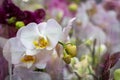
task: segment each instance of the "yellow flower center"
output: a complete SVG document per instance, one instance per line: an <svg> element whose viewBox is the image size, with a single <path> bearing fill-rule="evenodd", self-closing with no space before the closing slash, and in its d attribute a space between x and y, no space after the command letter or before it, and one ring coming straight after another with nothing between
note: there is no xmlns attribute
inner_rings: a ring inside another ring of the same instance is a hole
<svg viewBox="0 0 120 80"><path fill-rule="evenodd" d="M25 55L21 60L21 62L26 63L30 63L31 61L33 64L36 60L35 56L27 55Z"/></svg>
<svg viewBox="0 0 120 80"><path fill-rule="evenodd" d="M44 37L40 37L38 40L33 42L34 46L38 49L43 49L47 47L49 43L47 39Z"/></svg>

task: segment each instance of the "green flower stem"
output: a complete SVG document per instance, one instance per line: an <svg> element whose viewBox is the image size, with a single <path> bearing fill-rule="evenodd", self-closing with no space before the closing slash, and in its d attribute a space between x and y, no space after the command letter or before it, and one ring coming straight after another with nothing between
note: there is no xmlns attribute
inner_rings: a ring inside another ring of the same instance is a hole
<svg viewBox="0 0 120 80"><path fill-rule="evenodd" d="M62 42L58 41L58 43L62 45L64 48L65 44Z"/></svg>
<svg viewBox="0 0 120 80"><path fill-rule="evenodd" d="M68 45L69 44L73 45L75 44L69 43L65 44Z"/></svg>

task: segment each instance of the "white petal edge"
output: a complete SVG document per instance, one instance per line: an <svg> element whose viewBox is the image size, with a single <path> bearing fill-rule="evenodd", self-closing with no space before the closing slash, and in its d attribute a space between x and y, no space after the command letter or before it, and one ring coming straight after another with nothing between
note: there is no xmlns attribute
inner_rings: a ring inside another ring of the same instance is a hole
<svg viewBox="0 0 120 80"><path fill-rule="evenodd" d="M20 63L20 59L24 53L25 52L25 48L24 47L21 43L17 38L12 38L8 40L5 45L3 49L3 54L5 58L7 61L13 63L11 64L16 64ZM12 60L11 61L11 59L12 59Z"/></svg>
<svg viewBox="0 0 120 80"><path fill-rule="evenodd" d="M28 49L33 49L34 48L33 41L39 37L39 33L38 26L36 23L31 23L26 26L21 28L17 33L17 37L20 38L21 41L24 46Z"/></svg>
<svg viewBox="0 0 120 80"><path fill-rule="evenodd" d="M46 22L41 22L43 23L39 23L38 26L39 32L44 35L45 28L47 24Z"/></svg>
<svg viewBox="0 0 120 80"><path fill-rule="evenodd" d="M58 41L62 39L62 34L63 36L62 31L62 27L57 23L58 22L53 19L49 19L47 22L47 24L45 30L45 34L49 40L50 43L48 47L47 46L47 50L50 50L54 48L58 42Z"/></svg>

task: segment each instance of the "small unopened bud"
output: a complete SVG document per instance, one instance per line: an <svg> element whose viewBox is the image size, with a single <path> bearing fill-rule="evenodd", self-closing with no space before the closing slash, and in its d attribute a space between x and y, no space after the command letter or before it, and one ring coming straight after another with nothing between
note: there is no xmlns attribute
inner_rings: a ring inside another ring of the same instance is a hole
<svg viewBox="0 0 120 80"><path fill-rule="evenodd" d="M63 12L61 11L60 10L56 16L58 20L61 20L63 16Z"/></svg>
<svg viewBox="0 0 120 80"><path fill-rule="evenodd" d="M12 17L8 19L8 23L11 24L15 22L16 20L16 18L14 17Z"/></svg>
<svg viewBox="0 0 120 80"><path fill-rule="evenodd" d="M65 63L69 64L71 61L71 56L69 55L64 51L64 54L63 59L65 62Z"/></svg>
<svg viewBox="0 0 120 80"><path fill-rule="evenodd" d="M21 27L25 26L24 22L20 21L17 21L16 24L15 24L17 29L21 28Z"/></svg>
<svg viewBox="0 0 120 80"><path fill-rule="evenodd" d="M78 5L74 3L73 3L68 6L69 10L73 12L77 11L78 7Z"/></svg>
<svg viewBox="0 0 120 80"><path fill-rule="evenodd" d="M75 57L77 52L76 51L76 45L71 44L67 44L65 47L65 50L67 53L68 54L72 57Z"/></svg>

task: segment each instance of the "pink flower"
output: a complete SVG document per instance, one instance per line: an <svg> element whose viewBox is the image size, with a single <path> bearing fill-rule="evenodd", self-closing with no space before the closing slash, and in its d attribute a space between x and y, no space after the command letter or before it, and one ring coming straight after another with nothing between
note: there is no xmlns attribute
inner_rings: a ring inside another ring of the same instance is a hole
<svg viewBox="0 0 120 80"><path fill-rule="evenodd" d="M68 5L67 1L63 0L51 0L48 6L48 7L50 11L55 9L59 11L62 11L64 16L70 16L70 13L68 9Z"/></svg>

